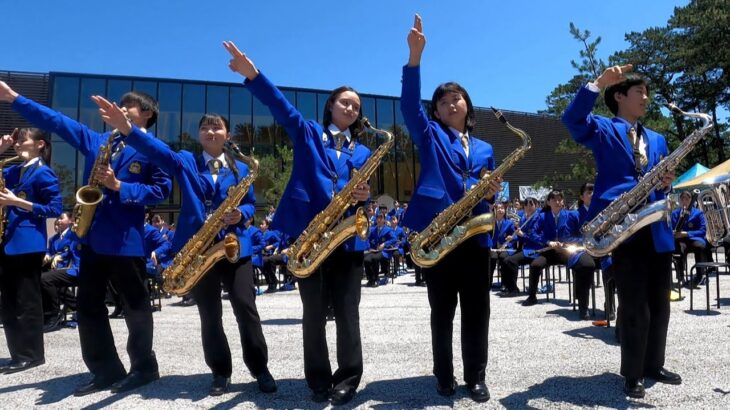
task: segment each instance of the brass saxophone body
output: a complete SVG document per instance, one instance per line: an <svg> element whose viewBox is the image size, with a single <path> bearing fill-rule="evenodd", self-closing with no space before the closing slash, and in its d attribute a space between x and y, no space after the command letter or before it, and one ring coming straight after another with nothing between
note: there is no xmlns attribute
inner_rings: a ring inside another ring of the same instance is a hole
<svg viewBox="0 0 730 410"><path fill-rule="evenodd" d="M487 213L470 218L462 222L470 213L475 206L482 201L488 190L491 181L502 176L520 160L524 157L531 147L531 139L526 132L513 126L506 120L501 112L492 108L496 116L508 129L521 138L523 144L507 156L503 162L490 174L482 179L474 186L466 192L462 198L442 211L423 231L411 234L409 241L411 245L411 256L414 263L421 267L426 268L434 266L455 248L468 239L476 235L488 232L494 229L494 217L493 213Z"/></svg>
<svg viewBox="0 0 730 410"><path fill-rule="evenodd" d="M213 245L213 242L218 234L225 227L223 216L237 208L241 201L245 197L258 174L258 162L255 158L243 155L240 150L234 143L226 141L226 149L249 166L249 174L243 178L234 186L229 187L227 197L220 205L208 218L201 228L188 240L184 246L175 256L170 266L163 271L163 287L165 291L180 296L188 293L216 263L226 257L231 263L238 261L240 252L240 245L238 237L233 233L226 234L223 240Z"/></svg>
<svg viewBox="0 0 730 410"><path fill-rule="evenodd" d="M7 163L22 159L22 156L16 156L0 161L0 191L4 191L6 188L6 186L3 174L3 168ZM5 232L7 221L7 210L5 206L0 206L0 244L2 242Z"/></svg>
<svg viewBox="0 0 730 410"><path fill-rule="evenodd" d="M309 277L335 249L348 239L356 235L365 241L369 235L370 223L364 207L359 207L353 216L342 219L346 211L353 206L352 193L356 186L366 182L378 168L384 157L388 154L394 143L392 133L372 127L367 119L363 117L363 125L376 133L384 136L385 140L371 155L359 170L353 170L353 174L348 182L342 190L334 194L332 199L328 206L314 217L307 227L292 244L289 248L287 268L295 276L299 278Z"/></svg>
<svg viewBox="0 0 730 410"><path fill-rule="evenodd" d="M641 207L652 192L662 185L662 178L665 173L676 168L682 159L691 152L696 145L706 136L713 127L711 115L701 113L688 113L681 110L671 103L666 106L674 113L701 119L703 123L702 127L696 130L683 141L679 147L653 167L648 173L641 178L635 187L621 195L612 202L581 229L584 237L584 245L587 251L591 256L598 257L606 256L614 249L642 228L650 224L661 220L670 221L672 211L676 205L672 200L664 199Z"/></svg>
<svg viewBox="0 0 730 410"><path fill-rule="evenodd" d="M708 186L699 192L697 203L698 208L704 213L706 222L706 238L711 245L718 246L723 239L730 234L730 176L724 175L713 181L708 181Z"/></svg>
<svg viewBox="0 0 730 410"><path fill-rule="evenodd" d="M120 133L116 129L110 133L106 142L99 147L99 152L95 160L87 185L83 186L76 191L76 203L73 210L74 222L71 230L80 238L84 238L88 232L93 221L96 209L99 204L104 198L103 185L100 178L102 174L109 166L112 154L112 145L114 140Z"/></svg>

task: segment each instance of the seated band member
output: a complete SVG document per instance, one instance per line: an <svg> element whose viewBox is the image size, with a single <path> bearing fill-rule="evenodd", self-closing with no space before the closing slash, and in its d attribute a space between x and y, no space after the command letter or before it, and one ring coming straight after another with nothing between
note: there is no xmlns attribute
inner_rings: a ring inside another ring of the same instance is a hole
<svg viewBox="0 0 730 410"><path fill-rule="evenodd" d="M395 273L396 277L399 273L398 270L401 265L401 263L406 254L407 247L408 245L407 236L404 229L400 224L400 218L397 216L392 216L389 222L390 229L392 229L396 239L395 249L393 250L392 257L393 261L395 264Z"/></svg>
<svg viewBox="0 0 730 410"><path fill-rule="evenodd" d="M213 396L220 395L228 391L232 372L232 361L230 348L223 328L221 292L223 283L227 289L238 327L245 365L257 381L260 392L271 393L277 390L276 384L268 369L268 351L255 302L255 294L251 257L252 251L251 240L244 227L244 221L252 217L256 208L253 183L238 207L224 215L222 221L226 226L215 238L220 242L227 233L237 234L240 245L240 259L234 263L225 258L217 262L191 290L197 305L201 322L201 334L205 361L213 373L209 394ZM160 166L174 176L180 188L182 203L172 247L174 252L179 252L191 237L201 229L209 216L227 199L229 188L238 184L249 172L249 167L224 150L224 145L230 138L230 128L227 120L218 114L205 114L200 118L198 139L204 152L198 156L186 151L175 152L163 142L132 128L117 106L97 96L93 98L99 106L104 121L121 131L127 143L149 158L154 158Z"/></svg>
<svg viewBox="0 0 730 410"><path fill-rule="evenodd" d="M515 223L510 219L505 218L506 212L505 207L505 203L501 202L494 203L493 209L495 216L495 225L493 230L489 235L492 249L491 254L491 259L489 268L490 284L492 283L495 269L498 264L502 265L505 259L515 253L515 246L518 242L512 240L516 229ZM508 286L506 288L503 277L502 282L503 291L508 291Z"/></svg>
<svg viewBox="0 0 730 410"><path fill-rule="evenodd" d="M579 246L582 240L580 234L578 221L579 217L577 212L564 210L564 199L561 191L553 190L548 194L547 199L548 208L541 212L537 221L537 228L540 233L543 250L530 264L529 297L523 302L523 306L531 306L538 303L536 295L541 274L548 265L564 265L575 272L575 291L579 307L579 318L588 320L588 296L593 280L595 265L592 257L583 251L571 251L568 245Z"/></svg>
<svg viewBox="0 0 730 410"><path fill-rule="evenodd" d="M695 262L709 262L711 258L705 237L707 232L705 216L703 212L691 204L692 194L688 191L682 191L679 196L680 202L680 207L672 211L671 219L671 223L674 230L675 252L679 253L681 257L680 263L676 267L676 271L677 279L680 285L684 283L686 259L689 252L694 254ZM705 269L699 268L687 284L687 286L697 287L701 282Z"/></svg>
<svg viewBox="0 0 730 410"><path fill-rule="evenodd" d="M272 258L277 247L281 240L279 232L269 229L271 221L264 219L260 225L260 229L262 237L262 247L261 251L263 259L263 273L268 285L267 293L270 293L276 291L278 280L275 273L275 266L272 260Z"/></svg>
<svg viewBox="0 0 730 410"><path fill-rule="evenodd" d="M409 55L408 63L403 69L401 110L411 138L418 149L423 166L408 210L402 224L414 231L422 231L443 210L463 197L467 188L477 183L480 177L495 167L492 145L471 135L476 122L473 106L466 90L456 83L440 84L433 93L430 118L421 104L420 87L420 62L426 41L420 16L416 15L413 27L408 35ZM424 270L431 313L431 326L433 347L434 373L437 379L437 393L446 396L454 395L457 384L454 374L452 349L453 321L458 299L461 307L461 335L464 378L471 398L478 402L487 401L490 397L485 381L488 347L488 330L490 310L488 274L484 272L490 258L488 235L484 234L470 238L433 267ZM488 203L500 189L501 178L494 178L485 199L472 211L475 216L488 212Z"/></svg>
<svg viewBox="0 0 730 410"><path fill-rule="evenodd" d="M578 206L577 211L579 215L579 226L582 226L588 221L586 220L590 206L592 197L594 190L594 183L584 183L580 188L579 193Z"/></svg>
<svg viewBox="0 0 730 410"><path fill-rule="evenodd" d="M245 221L245 229L251 239L252 251L252 265L255 272L257 268L263 275L263 258L262 253L263 247L262 234L260 229L255 224L255 218L251 217ZM258 286L260 285L259 277L255 276L255 285Z"/></svg>
<svg viewBox="0 0 730 410"><path fill-rule="evenodd" d="M91 225L82 242L78 280L78 305L77 312L80 344L83 359L93 378L76 389L75 395L82 396L111 387L113 392L124 392L159 379L158 365L153 349L153 320L148 291L144 283L145 275L143 240L145 207L157 204L168 196L172 186L170 178L149 159L123 144L121 136L114 137L110 147L111 161L106 169L93 170L101 147L107 145L111 132L99 133L76 121L16 93L4 83L0 82L0 101L11 102L13 109L31 123L46 130L54 132L84 156L84 181L88 183L93 171L103 185L104 198L96 207ZM125 306L127 327L129 331L127 347L131 365L129 374L118 356L104 300L106 287L110 280L122 296ZM136 128L145 129L155 124L158 111L157 102L148 95L138 92L130 92L122 96L121 104Z"/></svg>
<svg viewBox="0 0 730 410"><path fill-rule="evenodd" d="M60 311L59 289L65 287L76 286L78 273L80 244L78 237L71 229L73 222L68 213L63 212L55 222L57 232L49 242L49 247L45 258L48 262L49 270L42 273L41 282L44 317L44 333L56 330L61 326L64 313Z"/></svg>
<svg viewBox="0 0 730 410"><path fill-rule="evenodd" d="M397 243L397 239L392 229L385 223L386 215L382 213L378 213L376 217L376 225L371 227L368 239L369 245L364 257L364 265L367 278L367 287L377 287L379 284L379 272L382 271L387 275L391 255Z"/></svg>
<svg viewBox="0 0 730 410"><path fill-rule="evenodd" d="M632 65L609 67L594 81L579 89L574 99L563 114L562 119L574 140L592 150L596 162L597 174L594 193L587 218L589 221L614 200L635 186L640 178L669 153L665 137L641 125L638 120L646 113L650 90L642 78L624 75ZM671 276L670 272L671 256L674 246L671 228L665 221L657 221L636 233L612 251L612 265L619 298L618 320L621 348L621 375L625 378L624 391L629 397L644 398L643 378L648 377L662 383L681 384L681 376L664 369L667 331L670 309ZM663 189L669 190L674 177L674 169L662 176L663 187L649 194L648 204L666 198ZM594 104L603 89L605 102L615 117L609 118L591 114Z"/></svg>
<svg viewBox="0 0 730 410"><path fill-rule="evenodd" d="M273 219L272 227L296 239L314 217L330 203L334 193L342 190L349 180L354 169L359 169L371 155L371 151L357 141L361 126L360 97L351 87L336 88L327 98L323 112L323 125L305 118L232 42L225 42L225 46L233 58L228 67L246 77L244 85L262 103L268 107L277 123L283 126L293 144L294 156L292 173ZM304 370L307 384L313 392L312 400L316 402L330 401L336 405L347 403L354 397L363 373L363 363L359 321L363 252L367 243L354 237L336 249L311 276L298 280L303 307L303 324ZM337 332L337 370L333 373L330 364L325 330L326 318L330 302L334 309ZM361 183L352 195L361 207L369 197L369 186Z"/></svg>
<svg viewBox="0 0 730 410"><path fill-rule="evenodd" d="M19 132L3 136L0 142L0 153L4 153L11 145L24 162L6 167L2 170L6 188L0 193L0 206L4 207L5 227L0 248L0 289L1 309L0 314L11 361L0 364L0 373L14 373L45 364L43 337L43 311L40 279L47 239L46 218L59 216L62 208L58 177L48 165L51 157L51 140L49 135L36 128L22 128Z"/></svg>
<svg viewBox="0 0 730 410"><path fill-rule="evenodd" d="M515 230L511 240L517 242L517 247L522 249L520 251L510 255L500 261L501 264L502 286L505 290L497 294L502 297L513 297L518 296L520 291L517 285L517 280L519 268L521 266L530 264L538 256L536 252L542 247L542 241L538 225L539 214L538 207L538 200L534 198L527 198L524 205L519 227Z"/></svg>

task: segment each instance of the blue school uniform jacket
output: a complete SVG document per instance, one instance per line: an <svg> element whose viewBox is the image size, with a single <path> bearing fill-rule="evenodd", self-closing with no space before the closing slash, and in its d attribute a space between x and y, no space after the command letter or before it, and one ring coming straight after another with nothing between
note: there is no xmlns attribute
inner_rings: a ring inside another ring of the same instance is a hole
<svg viewBox="0 0 730 410"><path fill-rule="evenodd" d="M371 227L368 239L369 243L369 249L376 250L381 244L385 244L381 254L386 258L390 258L394 249L397 247L397 239L392 229L389 226L385 225L380 229L376 226Z"/></svg>
<svg viewBox="0 0 730 410"><path fill-rule="evenodd" d="M548 246L548 242L553 241L558 241L567 244L574 244L579 245L583 242L580 233L579 215L577 211L569 211L564 209L559 212L556 220L552 212L549 209L540 213L537 223L541 236L541 246ZM576 264L583 252L581 251L570 255L567 266L572 267Z"/></svg>
<svg viewBox="0 0 730 410"><path fill-rule="evenodd" d="M172 186L170 177L156 166L154 160L150 160L129 146L120 149L111 162L116 178L121 181L121 188L119 192L103 188L104 198L96 209L94 218L89 231L81 241L99 254L119 256L144 256L144 217L146 205L155 205L168 197ZM88 179L101 146L105 144L110 133L98 133L60 113L50 109L20 95L12 104L14 110L35 126L56 133L85 157L84 170L84 182ZM119 137L113 148L117 148L123 138ZM138 128L133 127L136 132L141 132Z"/></svg>
<svg viewBox="0 0 730 410"><path fill-rule="evenodd" d="M495 219L495 226L493 231L489 235L491 246L494 248L499 248L505 244L507 236L514 235L516 228L513 221L507 218L503 218L501 221ZM509 249L515 249L516 239L505 245ZM507 252L511 255L514 252Z"/></svg>
<svg viewBox="0 0 730 410"><path fill-rule="evenodd" d="M531 258L536 257L535 251L541 249L543 247L543 241L539 221L541 212L537 210L528 218L523 212L520 220L520 224L523 235L517 239L522 246L524 256Z"/></svg>
<svg viewBox="0 0 730 410"><path fill-rule="evenodd" d="M62 209L62 203L58 179L51 168L38 160L23 169L23 165L14 165L2 170L6 187L17 196L33 203L31 212L15 206L6 206L6 216L7 220L2 244L6 254L11 255L34 253L38 252L45 253L47 249L47 238L46 218L60 216Z"/></svg>
<svg viewBox="0 0 730 410"><path fill-rule="evenodd" d="M698 209L694 207L690 209L690 213L688 217L679 231L684 231L688 233L688 239L692 241L699 241L706 245L706 221L704 213ZM672 211L671 220L672 227L676 228L681 212L679 208Z"/></svg>
<svg viewBox="0 0 730 410"><path fill-rule="evenodd" d="M232 170L225 166L221 168L215 182L202 155L196 155L187 151L175 152L163 142L135 128L126 139L127 143L149 158L155 158L155 163L176 178L182 197L181 209L172 243L172 252L177 253L185 244L203 225L208 215L216 210L228 196L228 189L235 185L249 173L248 165L236 160L238 179ZM252 252L251 239L244 226L244 222L253 216L255 200L253 183L237 208L242 212L241 221L236 225L230 225L219 232L214 241L220 241L228 233L234 233L240 241L240 258L251 256Z"/></svg>
<svg viewBox="0 0 730 410"><path fill-rule="evenodd" d="M61 255L62 260L58 262L56 268L59 269L67 269L67 274L74 277L78 276L78 272L80 249L80 244L79 239L73 231L69 228L64 232L54 234L50 240L47 252L47 256L52 257L56 255Z"/></svg>
<svg viewBox="0 0 730 410"><path fill-rule="evenodd" d="M636 185L639 177L636 172L632 146L628 134L631 124L619 117L609 118L591 114L592 109L599 94L585 87L581 87L574 99L563 114L562 119L574 140L592 150L596 164L597 172L593 196L587 217L590 220L623 193L628 191ZM668 148L664 137L644 126L648 164L643 169L644 173L655 166L663 157L668 155ZM657 221L650 226L656 252L671 252L675 249L672 232L666 221ZM665 193L660 189L652 193L647 200L651 203L665 198Z"/></svg>
<svg viewBox="0 0 730 410"><path fill-rule="evenodd" d="M273 255L275 251L278 247L281 241L280 233L275 230L268 229L264 232L261 232L262 238L261 237L262 245L262 255L267 256ZM265 248L270 245L273 245L273 247L269 249Z"/></svg>
<svg viewBox="0 0 730 410"><path fill-rule="evenodd" d="M324 138L326 134L323 127L314 121L304 119L300 112L285 99L284 95L260 72L254 80L244 82L245 86L260 101L269 108L276 122L284 127L293 144L294 152L292 174L279 203L271 227L296 239L313 218L329 204L334 192L339 192L349 180L353 170L361 167L371 155L370 150L355 140L349 145L343 146L339 159L332 138ZM345 251L362 251L367 247L367 243L357 237L345 242ZM346 215L353 214L354 207Z"/></svg>
<svg viewBox="0 0 730 410"><path fill-rule="evenodd" d="M252 265L255 267L263 267L263 263L262 252L263 248L262 233L259 228L252 225L247 230L248 234L251 239L252 249Z"/></svg>
<svg viewBox="0 0 730 410"><path fill-rule="evenodd" d="M493 170L495 166L492 146L484 141L470 136L470 153L467 159L459 138L448 129L444 129L436 121L430 121L421 104L420 87L420 68L404 66L403 71L401 102L401 110L411 138L418 149L422 165L414 194L409 202L408 212L404 214L403 225L412 230L421 231L443 210L463 197L465 184L467 189L477 183L481 176L482 169ZM483 201L473 209L473 216L489 212L487 201ZM489 238L487 234L477 236L480 246L489 248Z"/></svg>

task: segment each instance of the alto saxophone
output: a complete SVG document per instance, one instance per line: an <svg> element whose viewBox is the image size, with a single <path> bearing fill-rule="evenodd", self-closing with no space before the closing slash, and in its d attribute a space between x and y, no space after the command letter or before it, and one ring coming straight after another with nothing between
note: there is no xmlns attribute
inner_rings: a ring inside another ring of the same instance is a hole
<svg viewBox="0 0 730 410"><path fill-rule="evenodd" d="M170 266L163 271L163 287L165 291L180 296L187 294L217 262L225 258L232 263L239 260L240 244L237 236L233 233L226 234L223 240L213 245L215 238L224 227L223 216L237 208L241 201L245 197L258 174L259 162L251 156L245 156L233 142L227 141L225 147L232 154L246 163L250 169L248 175L240 180L235 186L231 186L228 190L228 196L208 218L201 228L189 239L181 250L177 252Z"/></svg>
<svg viewBox="0 0 730 410"><path fill-rule="evenodd" d="M378 134L384 135L386 139L358 170L354 170L351 178L342 190L334 194L330 204L313 218L307 227L289 248L287 268L295 276L299 278L308 278L338 246L348 239L356 235L365 241L368 237L370 225L365 209L361 206L356 210L355 214L343 220L342 216L353 205L352 194L356 186L366 182L376 170L395 142L392 133L372 127L367 118L363 118L363 125Z"/></svg>
<svg viewBox="0 0 730 410"><path fill-rule="evenodd" d="M598 257L606 256L615 248L642 228L650 224L665 219L668 224L675 204L670 200L666 199L654 202L648 205L642 206L652 192L662 185L662 178L665 173L675 168L709 132L713 127L712 116L702 113L688 113L681 110L673 104L665 105L675 114L701 119L703 123L702 127L696 130L683 141L679 147L653 167L647 174L640 178L636 186L613 201L581 229L584 237L584 245L587 251L591 256Z"/></svg>
<svg viewBox="0 0 730 410"><path fill-rule="evenodd" d="M76 191L76 203L73 210L74 220L72 231L80 238L84 238L88 232L93 220L97 206L103 200L104 196L102 189L104 185L101 180L101 176L108 168L111 160L112 152L112 146L114 139L121 133L116 129L110 133L110 134L105 144L99 147L99 152L94 163L87 185L83 186Z"/></svg>
<svg viewBox="0 0 730 410"><path fill-rule="evenodd" d="M522 139L522 145L507 156L500 166L468 190L461 199L443 210L423 231L411 234L409 241L411 245L411 257L414 263L423 268L428 268L435 265L454 249L462 243L473 236L494 230L494 216L491 212L473 217L461 223L467 217L474 207L482 201L489 188L490 183L497 178L502 176L520 160L524 157L531 147L531 140L528 134L524 131L511 125L505 118L501 112L492 108L496 117L511 131Z"/></svg>
<svg viewBox="0 0 730 410"><path fill-rule="evenodd" d="M8 163L20 159L24 158L20 156L16 156L0 161L0 191L5 191L6 187L5 180L3 174L3 167ZM0 244L2 242L5 232L7 221L7 211L5 206L0 206ZM17 128L12 135L16 135Z"/></svg>

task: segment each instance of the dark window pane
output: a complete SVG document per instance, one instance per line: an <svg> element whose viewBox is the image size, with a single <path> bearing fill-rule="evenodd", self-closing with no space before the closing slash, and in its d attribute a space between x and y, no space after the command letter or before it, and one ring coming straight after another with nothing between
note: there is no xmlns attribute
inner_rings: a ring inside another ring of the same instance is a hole
<svg viewBox="0 0 730 410"><path fill-rule="evenodd" d="M104 95L106 91L105 79L87 78L83 78L81 82L81 88L79 104L80 108L78 120L93 130L101 132L105 130L105 125L99 114L97 105L91 100L91 96L96 95Z"/></svg>
<svg viewBox="0 0 730 410"><path fill-rule="evenodd" d="M386 194L397 199L397 191L396 180L398 171L395 160L395 144L391 151L383 160L380 172L381 172L382 184L380 187L380 193ZM376 100L377 110L377 127L381 129L393 132L394 119L393 106L393 100L380 98ZM372 149L376 149L378 145L384 141L379 137Z"/></svg>
<svg viewBox="0 0 730 410"><path fill-rule="evenodd" d="M309 92L297 92L297 108L302 114L304 118L309 120L317 118L317 110L316 101L317 97L316 94Z"/></svg>
<svg viewBox="0 0 730 410"><path fill-rule="evenodd" d="M376 112L375 99L371 97L361 97L361 111L364 117L366 117L371 121L376 122ZM382 170L374 173L370 180L371 193L374 197L382 193L382 186L381 182L382 178ZM360 141L374 151L376 147L376 135L370 131L367 135L362 137Z"/></svg>
<svg viewBox="0 0 730 410"><path fill-rule="evenodd" d="M400 109L400 101L396 99L394 108L396 116L396 123L394 127L395 131L396 145L397 174L398 178L398 191L396 199L400 201L409 201L412 195L415 185L415 179L413 162L414 160L414 148L403 119Z"/></svg>
<svg viewBox="0 0 730 410"><path fill-rule="evenodd" d="M77 174L78 169L83 169L82 165L77 168L76 161L77 153L75 149L65 142L53 142L52 167L59 179L64 209L68 209L72 208L75 202L75 192L80 185L82 176Z"/></svg>
<svg viewBox="0 0 730 410"><path fill-rule="evenodd" d="M324 108L326 104L326 102L329 96L329 94L323 93L318 93L317 96L317 103L318 101L317 110L317 121L321 124L323 121L323 116Z"/></svg>
<svg viewBox="0 0 730 410"><path fill-rule="evenodd" d="M181 141L180 142L181 149L185 149L194 152L200 152L201 148L198 142L198 124L204 113L205 107L205 90L203 85L184 84L183 89L183 102L182 125Z"/></svg>
<svg viewBox="0 0 730 410"><path fill-rule="evenodd" d="M181 127L181 118L182 88L180 83L159 83L159 114L157 124L157 137L170 144L178 143L180 141Z"/></svg>
<svg viewBox="0 0 730 410"><path fill-rule="evenodd" d="M80 80L75 77L55 77L53 83L53 95L51 104L51 108L75 120L78 116L79 88ZM64 141L54 133L52 142L61 141Z"/></svg>
<svg viewBox="0 0 730 410"><path fill-rule="evenodd" d="M253 124L255 132L254 141L254 146L256 154L260 156L271 154L275 151L273 148L276 141L276 130L277 126L274 121L273 117L267 107L256 99L253 100Z"/></svg>
<svg viewBox="0 0 730 410"><path fill-rule="evenodd" d="M129 80L116 80L112 79L107 81L107 89L106 98L110 101L115 102L119 104L122 96L127 92L131 91L132 86L132 82Z"/></svg>
<svg viewBox="0 0 730 410"><path fill-rule="evenodd" d="M207 107L206 112L211 113L218 114L224 117L228 118L228 108L229 102L228 87L220 86L207 86Z"/></svg>
<svg viewBox="0 0 730 410"><path fill-rule="evenodd" d="M240 145L244 152L248 152L253 145L253 128L251 110L252 112L252 95L248 90L242 87L232 87L230 90L230 121L233 140Z"/></svg>

